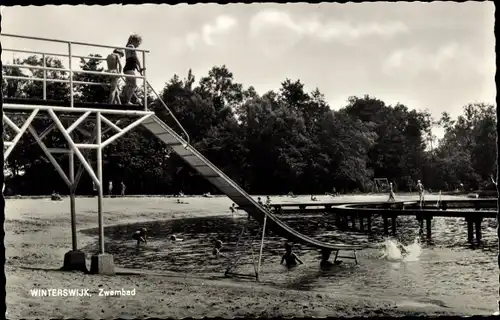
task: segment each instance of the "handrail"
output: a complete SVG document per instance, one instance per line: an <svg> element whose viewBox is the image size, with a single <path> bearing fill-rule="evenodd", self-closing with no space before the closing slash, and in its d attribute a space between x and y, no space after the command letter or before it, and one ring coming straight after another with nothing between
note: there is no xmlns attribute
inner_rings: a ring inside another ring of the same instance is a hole
<svg viewBox="0 0 500 320"><path fill-rule="evenodd" d="M111 76L115 76L118 74L114 73L104 72L100 71L82 70L74 70L62 68L47 67L39 66L28 65L16 64L3 64L4 67L16 68L29 69L41 70L52 71L56 71L68 73L68 72L88 74L98 75ZM144 79L145 77L141 75L139 76L134 75L120 74L122 76L127 78L131 78Z"/></svg>
<svg viewBox="0 0 500 320"><path fill-rule="evenodd" d="M14 67L23 68L44 70L44 80L33 77L28 77L28 79L38 81L43 81L44 91L45 92L46 83L55 80L54 82L60 82L60 79L47 79L45 73L48 70L64 72L69 72L69 79L63 82L69 81L70 85L70 99L71 107L73 107L73 86L76 84L84 84L80 81L74 81L73 78L74 73L95 74L112 76L116 76L116 74L101 72L81 70L73 70L71 62L71 59L76 58L86 58L91 59L94 57L84 57L71 54L73 46L84 46L106 48L129 50L137 51L142 53L143 61L143 68L146 68L145 54L150 52L149 50L96 44L90 43L38 37L17 35L15 34L7 34L3 33L0 37L8 37L32 40L52 42L60 43L68 45L68 54L56 54L41 52L36 52L28 50L8 49L5 51L22 52L27 53L42 54L44 58L48 55L61 56L66 57L70 59L68 69L62 68L54 68L43 66L42 67L13 64L4 64L5 67ZM166 104L148 81L145 74L141 74L140 76L121 74L121 78L136 78L144 80L144 107L146 111L148 109L147 96L147 90L148 86L156 96L158 100L168 112L182 131L186 138L187 143L186 148L190 143L190 136ZM7 76L8 78L21 80L21 77Z"/></svg>
<svg viewBox="0 0 500 320"><path fill-rule="evenodd" d="M162 100L160 96L148 81L146 81L146 82L152 91L156 96L158 100L159 101L160 101L163 106L169 113L172 117L176 123L183 132L186 137L186 148L191 144L190 137L186 130L183 127L175 116L172 112L168 107L164 101ZM147 95L147 91L143 94Z"/></svg>
<svg viewBox="0 0 500 320"><path fill-rule="evenodd" d="M48 53L30 50L13 49L7 48L2 48L2 51L10 52L23 53L35 55L41 55L59 57L64 57L69 58L69 54L55 53ZM73 58L87 59L106 60L106 58L104 57L82 56L78 55L72 55Z"/></svg>
<svg viewBox="0 0 500 320"><path fill-rule="evenodd" d="M69 59L68 69L53 70L56 71L69 72L70 94L70 106L74 107L74 88L73 77L75 73L85 73L92 74L92 71L85 71L73 70L72 65L72 58L83 58L79 55L73 55L73 50L75 46L83 46L104 48L119 49L138 52L142 53L143 63L143 68L146 68L145 61L145 57L146 53L149 53L149 50L135 48L121 47L82 42L38 37L17 35L15 34L4 34L6 33L0 35L0 37L7 37L31 40L51 42L66 44L68 48L68 54L63 56ZM42 67L31 66L31 68L44 70L44 80L45 78L45 71L50 69L45 66L45 58L47 54L43 52L38 52L43 55L44 66ZM141 76L123 75L128 78L138 78L144 80L144 91L147 92L146 78L145 74ZM46 81L44 81L43 85L44 99L46 95ZM144 97L144 106L147 106L147 94ZM98 72L102 75L113 75L111 74Z"/></svg>
<svg viewBox="0 0 500 320"><path fill-rule="evenodd" d="M109 48L116 49L129 50L147 53L151 52L149 50L133 48L121 47L112 46L96 44L83 42L71 41L57 39L49 38L36 37L30 36L25 36L13 34L10 34L2 33L1 36L32 40L44 41L61 43L68 44L70 43L74 45L88 46L92 47Z"/></svg>

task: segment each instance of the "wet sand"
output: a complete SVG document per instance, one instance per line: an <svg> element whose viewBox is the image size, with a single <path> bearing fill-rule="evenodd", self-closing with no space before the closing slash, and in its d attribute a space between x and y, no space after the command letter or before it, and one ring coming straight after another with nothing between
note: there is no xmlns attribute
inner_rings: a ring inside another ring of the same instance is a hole
<svg viewBox="0 0 500 320"><path fill-rule="evenodd" d="M282 316L286 317L365 316L436 315L473 315L474 311L445 308L432 304L422 304L348 294L333 291L323 293L274 288L251 281L205 278L194 273L122 269L117 266L118 276L86 275L79 272L64 272L56 270L62 266L64 253L71 249L69 199L57 202L46 199L10 199L6 201L5 241L7 261L6 268L6 281L8 318L50 318L57 317L100 318L165 317L181 318L186 317ZM117 198L104 200L105 215L104 222L106 226L156 220L165 220L191 217L230 216L229 208L231 201L226 197L203 198L184 198L188 204L176 204L174 199L150 198ZM77 198L77 225L79 230L97 227L96 199ZM30 290L35 288L76 289L89 289L92 297L31 297ZM136 289L136 296L104 297L99 295L99 289L116 290L123 289ZM86 233L78 232L79 249L96 242L95 237ZM309 197L289 199L273 197L273 202L292 202L307 201ZM95 252L87 252L88 259ZM320 200L331 201L331 197Z"/></svg>

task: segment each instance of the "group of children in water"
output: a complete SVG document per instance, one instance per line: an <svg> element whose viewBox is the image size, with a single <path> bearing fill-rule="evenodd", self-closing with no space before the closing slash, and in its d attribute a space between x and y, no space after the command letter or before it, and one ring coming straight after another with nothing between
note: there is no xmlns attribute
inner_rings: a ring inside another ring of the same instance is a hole
<svg viewBox="0 0 500 320"><path fill-rule="evenodd" d="M287 267L291 268L299 264L304 264L292 250L292 245L286 241L285 246L285 253L283 256L280 264L284 263ZM133 232L132 239L137 240L137 247L139 247L141 243L147 244L147 229L143 227ZM219 239L215 239L212 241L213 245L212 255L217 259L220 257L220 253L223 246L223 242ZM172 235L169 239L174 242L183 241L183 239L177 238L176 235Z"/></svg>

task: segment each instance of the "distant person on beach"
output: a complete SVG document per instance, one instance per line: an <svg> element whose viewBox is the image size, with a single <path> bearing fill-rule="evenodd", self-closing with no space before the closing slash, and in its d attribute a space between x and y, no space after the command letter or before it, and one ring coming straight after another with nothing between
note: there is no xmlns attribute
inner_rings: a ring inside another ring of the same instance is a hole
<svg viewBox="0 0 500 320"><path fill-rule="evenodd" d="M389 182L389 187L390 191L389 189L390 192L388 201L391 202L391 201L395 201L395 195L393 190L393 186L392 181L390 184Z"/></svg>
<svg viewBox="0 0 500 320"><path fill-rule="evenodd" d="M137 230L136 230L133 235L132 238L137 241L137 245L135 246L139 247L141 242L147 244L147 229L145 228L141 228Z"/></svg>
<svg viewBox="0 0 500 320"><path fill-rule="evenodd" d="M233 217L236 211L236 206L234 202L229 208L231 212L232 216L233 214Z"/></svg>
<svg viewBox="0 0 500 320"><path fill-rule="evenodd" d="M216 239L218 240L214 240L213 243L214 245L212 253L215 257L217 260L220 256L220 250L222 249L223 243L220 239Z"/></svg>
<svg viewBox="0 0 500 320"><path fill-rule="evenodd" d="M136 76L136 71L138 71L142 74L145 69L143 69L137 55L137 51L131 49L135 49L139 47L142 42L142 38L136 34L132 34L128 39L126 47L129 49L125 51L126 62L122 72L126 75ZM132 97L134 94L137 87L137 78L130 77L126 77L126 84L124 89L125 99L124 103L130 105Z"/></svg>
<svg viewBox="0 0 500 320"><path fill-rule="evenodd" d="M121 181L121 196L124 196L125 194L126 187L123 181Z"/></svg>
<svg viewBox="0 0 500 320"><path fill-rule="evenodd" d="M177 204L188 204L188 203L183 201L179 199L176 200Z"/></svg>
<svg viewBox="0 0 500 320"><path fill-rule="evenodd" d="M284 264L288 267L286 268L292 268L298 265L296 264L298 263L303 264L303 263L292 250L292 245L287 242L285 244L285 249L286 251L282 258L281 262L279 263L281 264L286 263Z"/></svg>
<svg viewBox="0 0 500 320"><path fill-rule="evenodd" d="M209 193L211 192L206 192L208 193L204 193L203 196L203 197L210 198L213 196Z"/></svg>
<svg viewBox="0 0 500 320"><path fill-rule="evenodd" d="M424 188L423 184L422 184L421 180L418 180L417 183L417 188L419 195L420 200L421 200L425 189Z"/></svg>
<svg viewBox="0 0 500 320"><path fill-rule="evenodd" d="M112 53L108 55L106 59L108 69L105 71L108 73L113 73L117 76L110 76L110 82L111 88L109 97L108 102L110 104L121 104L120 98L119 96L120 94L118 86L119 76L122 72L122 65L120 59L124 57L124 52L119 49L115 49Z"/></svg>
<svg viewBox="0 0 500 320"><path fill-rule="evenodd" d="M108 186L108 190L110 197L112 194L113 186L113 182L111 181L109 181Z"/></svg>
<svg viewBox="0 0 500 320"><path fill-rule="evenodd" d="M54 191L53 191L51 195L51 200L54 201L61 201L62 199L62 198L59 194Z"/></svg>

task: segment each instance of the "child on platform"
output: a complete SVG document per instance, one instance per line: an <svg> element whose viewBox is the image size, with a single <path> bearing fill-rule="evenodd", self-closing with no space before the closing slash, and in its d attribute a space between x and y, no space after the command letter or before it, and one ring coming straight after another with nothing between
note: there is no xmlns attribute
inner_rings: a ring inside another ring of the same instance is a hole
<svg viewBox="0 0 500 320"><path fill-rule="evenodd" d="M280 264L281 264L285 263L288 268L292 268L296 266L297 266L297 262L301 264L303 264L303 263L292 250L292 245L287 242L285 244L285 248L286 252L283 256Z"/></svg>
<svg viewBox="0 0 500 320"><path fill-rule="evenodd" d="M126 47L130 49L125 51L126 62L123 71L125 75L131 75L135 76L137 71L142 74L143 70L144 70L141 66L140 62L137 55L137 51L131 49L135 49L139 47L142 43L142 39L139 35L133 34L128 39ZM131 104L131 99L135 92L137 85L137 78L131 77L126 77L126 85L124 90L125 96L125 104Z"/></svg>
<svg viewBox="0 0 500 320"><path fill-rule="evenodd" d="M121 74L122 70L122 65L120 59L124 57L124 52L119 49L115 49L112 53L108 55L106 59L108 68L106 72L111 73L116 73L116 76L110 76L111 80L110 84L111 88L109 99L109 104L121 104L119 96L120 95L118 87L119 74Z"/></svg>

